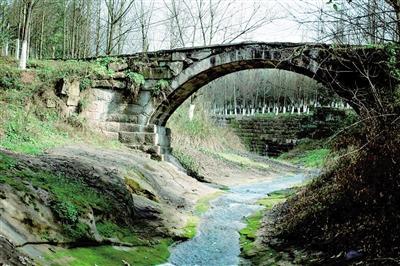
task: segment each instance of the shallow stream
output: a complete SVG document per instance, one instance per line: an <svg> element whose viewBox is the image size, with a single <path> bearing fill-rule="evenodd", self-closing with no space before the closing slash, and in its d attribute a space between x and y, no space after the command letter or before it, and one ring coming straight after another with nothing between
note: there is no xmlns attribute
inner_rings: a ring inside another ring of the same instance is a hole
<svg viewBox="0 0 400 266"><path fill-rule="evenodd" d="M244 219L263 207L256 204L257 200L265 197L267 193L291 187L302 182L307 177L303 174L297 174L299 175L283 176L270 181L245 185L231 187L229 192L210 202L211 207L206 213L201 216L196 236L192 239L178 244L171 248L171 254L169 262L163 266L189 266L197 265L212 266L239 265L240 259L239 231L245 227Z"/></svg>

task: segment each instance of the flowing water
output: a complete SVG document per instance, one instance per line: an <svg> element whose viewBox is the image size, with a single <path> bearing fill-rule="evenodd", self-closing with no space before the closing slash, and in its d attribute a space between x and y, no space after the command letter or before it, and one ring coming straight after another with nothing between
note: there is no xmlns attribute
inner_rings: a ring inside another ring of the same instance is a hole
<svg viewBox="0 0 400 266"><path fill-rule="evenodd" d="M196 265L213 266L238 265L240 261L239 231L245 227L244 221L246 217L254 213L262 207L256 204L257 200L266 196L267 193L291 187L302 182L306 176L302 174L285 176L266 182L231 187L230 191L211 202L211 207L208 212L201 216L200 222L196 236L192 239L178 244L171 248L171 254L169 262L163 266L173 266Z"/></svg>

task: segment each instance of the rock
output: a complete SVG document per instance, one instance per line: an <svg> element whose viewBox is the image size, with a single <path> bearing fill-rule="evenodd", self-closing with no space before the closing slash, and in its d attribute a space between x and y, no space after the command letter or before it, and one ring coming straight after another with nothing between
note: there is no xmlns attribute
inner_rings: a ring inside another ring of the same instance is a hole
<svg viewBox="0 0 400 266"><path fill-rule="evenodd" d="M118 72L114 74L113 77L115 79L125 79L126 78L126 74L123 72Z"/></svg>
<svg viewBox="0 0 400 266"><path fill-rule="evenodd" d="M0 235L0 265L34 265L31 259L27 256L19 251L12 242L11 242L6 238L4 236Z"/></svg>
<svg viewBox="0 0 400 266"><path fill-rule="evenodd" d="M359 258L362 256L362 253L354 250L350 250L350 251L346 253L345 258L347 260L351 260Z"/></svg>
<svg viewBox="0 0 400 266"><path fill-rule="evenodd" d="M48 99L47 98L46 103L47 108L55 108L56 106L56 102L52 99Z"/></svg>
<svg viewBox="0 0 400 266"><path fill-rule="evenodd" d="M61 92L59 92L63 95L66 95L71 96L69 95L75 96L79 96L80 92L80 81L78 80L74 80L62 79L62 83Z"/></svg>
<svg viewBox="0 0 400 266"><path fill-rule="evenodd" d="M128 64L124 62L113 62L108 64L108 69L112 70L116 72L122 71L127 69L128 68Z"/></svg>
<svg viewBox="0 0 400 266"><path fill-rule="evenodd" d="M69 96L68 97L67 102L67 106L78 106L78 105L80 98L79 96L71 95Z"/></svg>

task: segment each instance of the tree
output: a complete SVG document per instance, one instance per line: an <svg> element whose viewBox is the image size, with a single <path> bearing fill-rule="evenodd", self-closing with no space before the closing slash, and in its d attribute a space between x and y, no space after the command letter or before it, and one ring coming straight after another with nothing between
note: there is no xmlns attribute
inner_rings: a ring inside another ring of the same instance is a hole
<svg viewBox="0 0 400 266"><path fill-rule="evenodd" d="M104 0L106 5L108 17L107 22L107 35L106 50L106 54L108 55L112 54L115 47L120 40L122 33L117 36L115 36L116 27L119 25L120 29L124 19L133 6L134 2L133 0ZM119 41L115 44L116 39Z"/></svg>
<svg viewBox="0 0 400 266"><path fill-rule="evenodd" d="M19 68L23 70L26 69L27 60L28 56L30 29L30 23L31 25L33 7L36 5L39 0L23 0L24 14L24 16L22 28L22 42L20 58L19 63Z"/></svg>

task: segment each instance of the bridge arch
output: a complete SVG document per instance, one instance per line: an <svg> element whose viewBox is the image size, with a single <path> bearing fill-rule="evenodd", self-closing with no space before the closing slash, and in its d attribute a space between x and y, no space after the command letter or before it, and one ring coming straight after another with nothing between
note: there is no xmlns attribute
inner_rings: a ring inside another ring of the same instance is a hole
<svg viewBox="0 0 400 266"><path fill-rule="evenodd" d="M170 93L156 107L150 118L149 123L164 127L170 117L179 106L194 93L202 87L212 81L223 76L239 71L253 69L276 69L289 71L304 75L313 79L327 87L331 87L334 83L333 77L327 77L321 69L318 61L321 55L320 50L324 46L315 47L311 50L306 50L303 45L296 47L287 47L279 49L268 49L262 46L253 46L252 49L246 48L234 49L210 56L193 63L186 68L173 79L171 83Z"/></svg>

